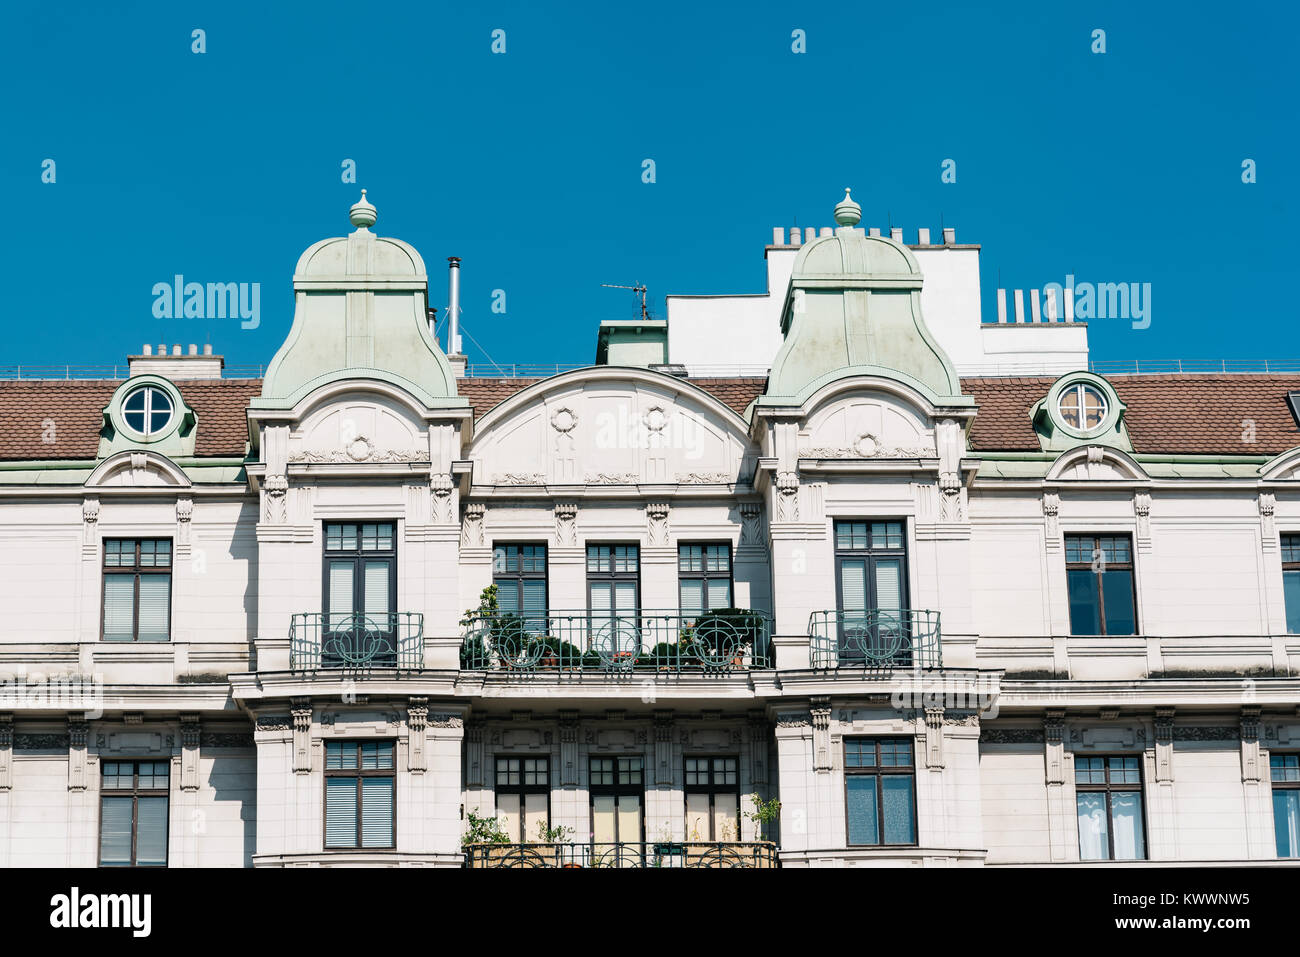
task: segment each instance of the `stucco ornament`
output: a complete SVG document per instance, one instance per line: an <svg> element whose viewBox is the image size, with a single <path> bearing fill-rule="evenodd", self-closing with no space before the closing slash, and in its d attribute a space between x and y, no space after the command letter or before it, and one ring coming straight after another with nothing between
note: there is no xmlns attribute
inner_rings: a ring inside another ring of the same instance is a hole
<svg viewBox="0 0 1300 957"><path fill-rule="evenodd" d="M550 419L552 427L558 432L566 434L571 432L576 426L578 422L578 417L572 409L565 407L561 407L553 412Z"/></svg>

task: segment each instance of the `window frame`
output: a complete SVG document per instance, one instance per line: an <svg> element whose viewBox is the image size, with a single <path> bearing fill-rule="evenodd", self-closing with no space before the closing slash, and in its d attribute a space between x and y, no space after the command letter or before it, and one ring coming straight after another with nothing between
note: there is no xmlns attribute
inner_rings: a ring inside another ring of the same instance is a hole
<svg viewBox="0 0 1300 957"><path fill-rule="evenodd" d="M1279 550L1283 583L1284 623L1287 634L1300 634L1300 628L1293 632L1290 627L1291 609L1286 607L1286 582L1288 573L1300 574L1300 532L1282 532L1279 536ZM1294 556L1295 560L1287 561L1288 551ZM1296 609L1296 617L1300 620L1300 609Z"/></svg>
<svg viewBox="0 0 1300 957"><path fill-rule="evenodd" d="M147 441L154 441L168 433L175 420L177 413L177 401L167 390L154 383L147 382L129 390L123 395L120 410L123 426L136 438ZM160 393L166 400L169 408L169 414L161 427L154 429L151 421L154 413L152 396ZM127 405L135 395L144 395L143 409L139 413L127 410ZM131 425L128 416L138 414L144 415L144 429L137 429Z"/></svg>
<svg viewBox="0 0 1300 957"><path fill-rule="evenodd" d="M170 797L171 775L171 760L164 758L135 758L100 756L99 805L97 845L97 867L118 869L131 868L165 868L169 866L170 850L171 802ZM132 799L131 844L131 861L127 864L105 863L103 859L103 830L104 824L103 803L105 799L128 797ZM155 864L141 864L136 862L138 837L138 810L140 797L165 798L167 811L163 845L164 849L163 862ZM107 789L102 785L108 764L132 764L132 785L130 789ZM143 788L139 787L140 767L144 762L166 767L167 786L163 788Z"/></svg>
<svg viewBox="0 0 1300 957"><path fill-rule="evenodd" d="M584 567L586 575L587 609L588 618L593 620L597 617L593 607L592 596L592 585L607 582L611 583L611 604L609 618L631 617L639 620L641 613L641 572L642 566L639 543L626 541L608 542L587 542L584 551ZM632 581L635 585L635 601L633 610L627 617L618 613L612 584L623 581ZM636 551L636 572L614 571L615 549L628 546ZM591 553L592 548L610 548L610 571L592 571L590 567Z"/></svg>
<svg viewBox="0 0 1300 957"><path fill-rule="evenodd" d="M633 840L628 840L618 834L614 844L642 844L646 842L647 823L646 780L648 763L643 753L625 753L621 754L588 754L588 789L590 823L594 844L606 843L594 841L595 825L595 799L598 795L615 797L634 796L638 798L639 810L639 836ZM619 760L640 760L640 783L620 784L617 779L620 771ZM593 778L594 762L612 760L614 780L613 784L595 784ZM615 824L617 828L619 817L616 801Z"/></svg>
<svg viewBox="0 0 1300 957"><path fill-rule="evenodd" d="M132 636L129 643L139 643L140 579L141 574L166 574L168 582L167 595L167 638L161 641L151 639L143 642L149 644L170 643L172 636L175 556L175 543L171 537L125 537L114 536L104 538L101 545L101 607L99 637L100 642L115 642L128 643L126 638L106 638L107 594L107 579L109 575L133 575ZM142 542L168 542L168 562L166 566L140 566L140 559ZM134 544L132 566L108 566L109 542L130 542Z"/></svg>
<svg viewBox="0 0 1300 957"><path fill-rule="evenodd" d="M504 752L494 754L493 771L493 785L494 803L503 794L518 796L520 811L520 831L522 839L519 843L539 843L527 834L525 797L530 794L544 794L546 798L546 828L551 829L551 782L550 755L521 754ZM546 783L529 785L524 783L524 761L542 761L546 777ZM502 785L499 780L502 762L520 761L520 785ZM497 817L500 818L499 803L493 807Z"/></svg>
<svg viewBox="0 0 1300 957"><path fill-rule="evenodd" d="M725 608L736 608L734 573L734 560L731 541L679 541L677 551L678 612L685 616L686 610L682 605L682 597L681 586L684 581L701 581L703 606L700 612L700 617L721 610L710 607L709 586L710 581L726 579L730 603ZM681 568L682 549L701 548L701 571L685 571ZM727 567L725 572L708 570L708 548L721 548L725 549Z"/></svg>
<svg viewBox="0 0 1300 957"><path fill-rule="evenodd" d="M1300 752L1279 750L1269 752L1269 762L1270 798L1274 791L1280 790L1300 792L1300 773L1292 780L1285 779L1279 780L1274 776L1277 770L1291 770L1284 763L1281 768L1274 767L1272 760L1276 757L1284 759L1289 758L1296 759L1297 771L1300 772ZM1295 860L1300 859L1300 855L1278 855L1276 851L1276 808L1273 809L1275 856L1278 860Z"/></svg>
<svg viewBox="0 0 1300 957"><path fill-rule="evenodd" d="M549 550L546 542L512 541L494 542L492 546L493 550L493 560L492 583L498 586L498 604L500 604L501 584L505 582L512 584L516 590L518 611L512 613L526 618L524 607L524 580L541 580L543 584L543 610L549 610ZM518 570L514 572L504 571L498 572L496 568L496 554L498 549L512 549L521 549L517 556ZM525 548L541 548L542 571L523 571L524 554L521 550Z"/></svg>
<svg viewBox="0 0 1300 957"><path fill-rule="evenodd" d="M844 802L845 848L903 848L920 846L917 772L917 748L914 738L903 735L855 735L843 735L841 742L841 752L844 782ZM906 775L912 778L911 797L911 821L914 840L908 843L885 842L883 790L879 781L876 786L877 835L879 839L876 843L852 843L848 793L848 781L850 777L869 776L879 778L883 775ZM894 741L906 743L910 746L911 763L906 766L883 766L881 759L881 744L885 741ZM871 741L875 746L875 766L867 768L850 767L848 760L848 747L850 742L860 742Z"/></svg>
<svg viewBox="0 0 1300 957"><path fill-rule="evenodd" d="M1096 636L1117 637L1134 637L1142 635L1137 593L1136 551L1132 534L1128 532L1100 532L1079 531L1064 533L1062 542L1066 574L1066 612L1070 616L1069 579L1071 571L1091 571L1097 579L1097 613L1100 630ZM1108 633L1105 611L1104 576L1105 570L1128 571L1133 614L1133 631L1129 633ZM1093 570L1098 554L1104 555L1101 544L1103 538L1126 539L1128 547L1129 562L1105 561L1103 570ZM1073 562L1069 560L1069 544L1071 539L1091 539L1092 544L1089 561ZM1075 632L1071 615L1070 622L1070 636L1091 637L1096 635Z"/></svg>
<svg viewBox="0 0 1300 957"><path fill-rule="evenodd" d="M1106 752L1102 753L1077 753L1073 755L1073 781L1075 794L1074 815L1076 834L1076 846L1080 861L1095 859L1082 857L1081 836L1078 832L1078 793L1106 793L1105 802L1108 846L1105 861L1112 862L1119 860L1150 860L1148 810L1146 805L1145 764L1143 753ZM1111 794L1117 792L1138 794L1142 820L1143 853L1141 857L1116 859L1114 846L1115 830ZM1135 785L1122 782L1116 787L1111 780L1112 770L1110 764L1111 758L1135 759L1139 782ZM1106 780L1104 784L1078 782L1078 760L1083 759L1098 759L1102 759Z"/></svg>
<svg viewBox="0 0 1300 957"><path fill-rule="evenodd" d="M739 832L743 822L743 813L741 807L740 774L740 762L739 755L734 753L702 753L683 755L683 770L682 789L684 806L689 807L684 795L693 794L707 794L709 798L708 835L701 838L700 841L719 842L723 840L714 834L716 807L715 797L719 794L734 795L737 815L737 834L731 841L736 842L743 840ZM713 762L718 760L729 760L735 762L734 773L736 779L734 785L718 784L715 780L715 771ZM707 784L688 784L686 775L691 773L688 763L693 760L705 762L709 780ZM684 832L687 841L691 841L689 829Z"/></svg>
<svg viewBox="0 0 1300 957"><path fill-rule="evenodd" d="M1095 384L1084 380L1075 380L1058 390L1055 402L1055 410L1060 421L1069 428L1083 435L1090 435L1099 432L1105 424L1111 409L1111 402L1105 392ZM1100 399L1100 413L1097 419L1097 425L1086 425L1084 412L1086 407L1084 400L1086 391L1094 393ZM1078 424L1070 422L1063 407L1064 400L1071 392L1077 396L1077 403Z"/></svg>
<svg viewBox="0 0 1300 957"><path fill-rule="evenodd" d="M359 738L342 737L325 739L324 746L321 817L322 853L376 853L398 850L398 824L397 809L398 787L398 755L397 740L393 738ZM376 846L366 847L361 844L364 821L362 798L362 781L367 777L386 777L392 779L391 832L391 845L380 847ZM351 846L330 846L328 842L328 782L331 777L356 777L356 843ZM392 747L392 767L384 769L362 769L362 744L385 743ZM329 769L328 764L329 744L356 744L357 766L353 768Z"/></svg>
<svg viewBox="0 0 1300 957"><path fill-rule="evenodd" d="M833 520L832 533L837 613L844 613L842 564L844 560L865 560L867 564L866 574L867 612L880 608L876 591L875 558L900 561L900 609L911 608L907 521L905 517L874 518L837 518ZM873 524L896 523L900 526L901 546L874 548L871 544L871 525ZM866 523L868 545L863 548L843 547L839 545L839 526L857 523Z"/></svg>

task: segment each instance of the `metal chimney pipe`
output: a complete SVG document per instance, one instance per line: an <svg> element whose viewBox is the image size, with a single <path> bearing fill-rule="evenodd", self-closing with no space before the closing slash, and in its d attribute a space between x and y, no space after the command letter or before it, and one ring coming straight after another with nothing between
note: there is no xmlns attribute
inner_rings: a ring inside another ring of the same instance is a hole
<svg viewBox="0 0 1300 957"><path fill-rule="evenodd" d="M437 320L436 315L437 311L436 307L429 307L426 312L429 330L430 334L436 339L436 334Z"/></svg>
<svg viewBox="0 0 1300 957"><path fill-rule="evenodd" d="M460 257L448 257L449 269L449 292L447 350L448 354L461 354L461 348L459 330Z"/></svg>

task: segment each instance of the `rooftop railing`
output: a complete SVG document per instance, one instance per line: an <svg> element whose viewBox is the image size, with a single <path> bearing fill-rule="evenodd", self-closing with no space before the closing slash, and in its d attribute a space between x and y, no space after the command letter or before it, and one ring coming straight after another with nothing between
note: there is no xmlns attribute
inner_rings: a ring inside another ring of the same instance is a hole
<svg viewBox="0 0 1300 957"><path fill-rule="evenodd" d="M461 669L500 671L517 674L556 673L583 673L628 674L636 672L690 672L719 673L772 667L770 614L761 610L727 609L705 613L645 610L627 614L599 614L582 611L545 610L477 615L465 620L461 652Z"/></svg>
<svg viewBox="0 0 1300 957"><path fill-rule="evenodd" d="M290 633L290 667L291 671L396 669L403 670L420 670L424 662L423 631L423 614L414 612L392 612L373 614L349 613L301 613L292 615Z"/></svg>
<svg viewBox="0 0 1300 957"><path fill-rule="evenodd" d="M831 669L854 668L889 670L908 668L942 668L940 622L940 613L936 611L901 609L876 609L864 611L831 610L814 612L809 621L810 651L812 667Z"/></svg>
<svg viewBox="0 0 1300 957"><path fill-rule="evenodd" d="M776 846L770 842L661 842L480 844L465 845L465 867L473 869L497 868L777 868L778 862Z"/></svg>

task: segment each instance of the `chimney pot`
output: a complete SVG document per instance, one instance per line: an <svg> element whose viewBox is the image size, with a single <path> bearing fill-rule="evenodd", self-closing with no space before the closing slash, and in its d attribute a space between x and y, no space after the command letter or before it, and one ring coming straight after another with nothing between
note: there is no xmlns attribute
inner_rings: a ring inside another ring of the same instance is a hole
<svg viewBox="0 0 1300 957"><path fill-rule="evenodd" d="M203 356L212 356L212 344L205 344L203 348Z"/></svg>
<svg viewBox="0 0 1300 957"><path fill-rule="evenodd" d="M146 356L152 355L152 346L149 344L144 344L142 350L142 354Z"/></svg>
<svg viewBox="0 0 1300 957"><path fill-rule="evenodd" d="M820 237L829 237L833 235L833 230L829 227L822 227L820 231Z"/></svg>
<svg viewBox="0 0 1300 957"><path fill-rule="evenodd" d="M790 234L790 245L798 246L802 244L802 235L800 227L792 227Z"/></svg>
<svg viewBox="0 0 1300 957"><path fill-rule="evenodd" d="M903 236L903 231L901 227L892 227L890 230L890 238L895 241L902 242Z"/></svg>
<svg viewBox="0 0 1300 957"><path fill-rule="evenodd" d="M931 238L929 228L918 228L918 245L930 245Z"/></svg>
<svg viewBox="0 0 1300 957"><path fill-rule="evenodd" d="M182 355L182 348L180 344L174 344L172 350L172 356L178 356Z"/></svg>
<svg viewBox="0 0 1300 957"><path fill-rule="evenodd" d="M773 227L773 244L778 246L785 245L785 231L783 227Z"/></svg>
<svg viewBox="0 0 1300 957"><path fill-rule="evenodd" d="M197 344L189 344L188 351L189 356L198 356L198 348Z"/></svg>
<svg viewBox="0 0 1300 957"><path fill-rule="evenodd" d="M881 231L879 227L870 227L868 231L868 235L872 237L881 237Z"/></svg>
<svg viewBox="0 0 1300 957"><path fill-rule="evenodd" d="M955 228L951 227L945 227L943 230L943 241L945 245L955 245Z"/></svg>

